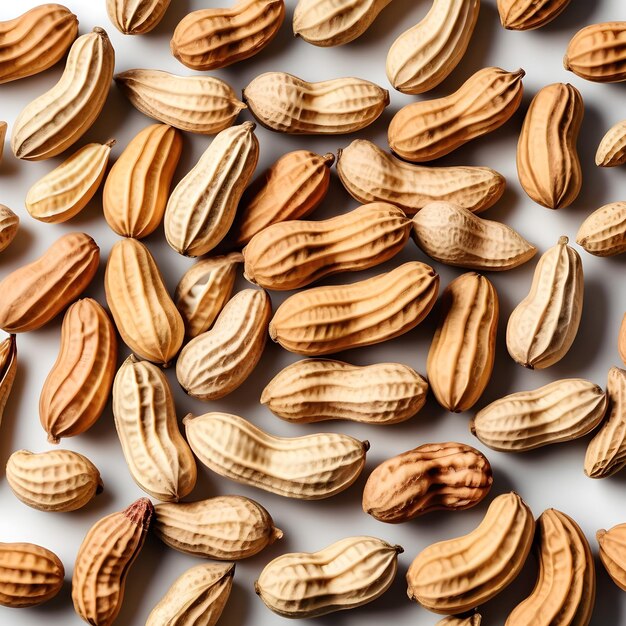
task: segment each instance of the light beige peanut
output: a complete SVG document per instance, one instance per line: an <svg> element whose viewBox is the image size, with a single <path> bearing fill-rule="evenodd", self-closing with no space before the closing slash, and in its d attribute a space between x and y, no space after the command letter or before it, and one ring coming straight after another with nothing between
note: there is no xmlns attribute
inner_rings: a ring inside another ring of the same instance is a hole
<svg viewBox="0 0 626 626"><path fill-rule="evenodd" d="M291 290L306 286L328 275L342 272L363 270L380 264L392 258L403 248L410 234L411 222L401 210L392 204L378 202L365 205L343 214L326 220L316 221L292 220L271 225L255 235L243 250L244 260L244 276L251 282L272 290Z"/></svg>
<svg viewBox="0 0 626 626"><path fill-rule="evenodd" d="M238 209L238 222L236 228L236 244L245 245L257 233L274 223L306 217L319 205L327 194L330 182L330 168L334 161L334 156L331 152L321 156L306 150L297 150L283 155L246 190Z"/></svg>
<svg viewBox="0 0 626 626"><path fill-rule="evenodd" d="M150 252L143 244L133 239L124 239L117 242L111 249L107 263L104 282L107 302L117 328L124 342L139 356L150 361L167 366L179 351L184 338L184 324L181 316L170 297L165 286L160 272Z"/></svg>
<svg viewBox="0 0 626 626"><path fill-rule="evenodd" d="M7 129L7 123L3 121L0 121L0 164L2 163L4 148L5 141Z"/></svg>
<svg viewBox="0 0 626 626"><path fill-rule="evenodd" d="M135 108L149 117L178 129L201 134L214 134L232 125L241 110L247 108L245 104L238 100L234 91L226 82L214 76L179 76L161 70L139 69L130 69L115 76L115 81Z"/></svg>
<svg viewBox="0 0 626 626"><path fill-rule="evenodd" d="M12 242L17 234L20 222L19 218L12 210L5 206L0 204L0 252L4 251Z"/></svg>
<svg viewBox="0 0 626 626"><path fill-rule="evenodd" d="M364 511L379 521L390 523L402 523L435 510L463 510L475 506L485 498L490 491L493 480L490 463L482 453L468 445L452 442L425 444L396 456L378 465L369 476L363 491L362 506Z"/></svg>
<svg viewBox="0 0 626 626"><path fill-rule="evenodd" d="M15 335L10 335L0 343L0 423L1 425L3 413L11 391L17 370L17 348Z"/></svg>
<svg viewBox="0 0 626 626"><path fill-rule="evenodd" d="M576 237L576 242L588 252L596 256L612 256L626 252L626 202L615 202L601 207L588 216L581 225Z"/></svg>
<svg viewBox="0 0 626 626"><path fill-rule="evenodd" d="M428 13L419 23L403 33L394 41L387 55L386 68L387 75L393 87L404 93L417 94L426 92L438 85L448 76L461 60L467 49L477 21L480 8L480 0L434 0Z"/></svg>
<svg viewBox="0 0 626 626"><path fill-rule="evenodd" d="M176 27L170 44L172 53L180 62L191 69L204 71L222 68L255 55L268 45L276 36L285 16L285 7L284 0L237 0L231 8L210 8L194 11L186 15Z"/></svg>
<svg viewBox="0 0 626 626"><path fill-rule="evenodd" d="M62 327L59 354L44 383L39 401L40 420L50 443L59 443L61 438L74 436L86 431L95 423L102 413L109 398L117 360L117 338L113 324L103 307L90 297L77 301L68 308L65 314Z"/></svg>
<svg viewBox="0 0 626 626"><path fill-rule="evenodd" d="M607 531L602 529L597 532L596 537L600 548L599 552L601 561L610 577L617 586L626 592L626 524L620 524Z"/></svg>
<svg viewBox="0 0 626 626"><path fill-rule="evenodd" d="M245 289L234 296L221 311L211 329L195 337L182 350L176 363L176 374L178 382L189 395L207 401L221 398L229 394L242 385L257 365L263 352L267 338L267 327L272 313L271 302L267 293L261 290Z"/></svg>
<svg viewBox="0 0 626 626"><path fill-rule="evenodd" d="M308 356L319 356L357 347L375 344L399 336L417 326L428 314L436 301L439 285L439 277L432 267L419 262L408 262L387 273L380 274L372 278L345 285L319 287L298 292L285 300L276 311L269 325L270 338L289 351Z"/></svg>
<svg viewBox="0 0 626 626"><path fill-rule="evenodd" d="M173 626L178 625L213 626L217 623L228 600L231 590L235 567L233 563L208 563L191 568L178 577L149 615L145 626L162 626L166 624Z"/></svg>
<svg viewBox="0 0 626 626"><path fill-rule="evenodd" d="M511 394L493 402L478 412L470 423L470 429L484 444L495 450L514 452L523 452L543 446L573 440L585 435L598 426L604 416L607 406L607 396L600 387L589 381L582 379L561 379L530 391L524 391Z"/></svg>
<svg viewBox="0 0 626 626"><path fill-rule="evenodd" d="M596 165L600 167L614 167L626 163L626 120L622 120L611 127L603 137L598 147L595 158Z"/></svg>
<svg viewBox="0 0 626 626"><path fill-rule="evenodd" d="M108 224L118 235L140 239L149 235L159 226L163 218L173 176L182 151L182 138L180 133L172 127L162 124L153 124L143 129L133 138L113 165L108 175L104 186L102 199L104 216Z"/></svg>
<svg viewBox="0 0 626 626"><path fill-rule="evenodd" d="M291 422L308 423L339 419L375 424L392 424L404 421L415 415L425 404L429 385L413 368L397 363L382 363L366 366L357 366L335 360L310 358L298 361L286 367L271 380L262 392L260 402L281 418Z"/></svg>
<svg viewBox="0 0 626 626"><path fill-rule="evenodd" d="M534 97L528 109L520 135L517 150L517 167L519 180L524 190L532 200L550 209L559 209L570 205L578 197L582 184L582 173L576 145L584 113L584 104L580 92L570 84L556 83L542 88Z"/></svg>
<svg viewBox="0 0 626 626"><path fill-rule="evenodd" d="M60 4L46 3L38 6L11 20L0 22L0 84L33 75L43 71L60 61L78 34L78 19L70 10Z"/></svg>
<svg viewBox="0 0 626 626"><path fill-rule="evenodd" d="M503 125L515 112L521 103L523 92L522 79L525 73L521 69L515 72L507 72L499 68L489 67L476 72L454 93L442 98L412 103L399 110L393 118L388 129L388 139L391 150L400 157L411 162L423 162L433 160L448 154L469 141L490 132Z"/></svg>
<svg viewBox="0 0 626 626"><path fill-rule="evenodd" d="M72 599L76 613L86 622L95 626L109 626L115 621L123 602L126 579L132 565L142 548L154 511L153 506L147 498L141 498L122 511L111 514L99 520L91 527L80 546L75 562L72 583Z"/></svg>
<svg viewBox="0 0 626 626"><path fill-rule="evenodd" d="M257 77L243 90L243 99L258 122L273 131L295 134L341 134L355 132L372 124L382 113L390 101L388 91L371 82L353 77L339 78L313 83L283 72L268 72Z"/></svg>
<svg viewBox="0 0 626 626"><path fill-rule="evenodd" d="M580 256L568 243L568 237L560 237L558 243L543 254L536 267L529 293L516 307L510 315L507 326L506 339L508 352L517 363L531 369L544 369L560 361L568 351L576 337L582 314L583 305L584 283L582 263Z"/></svg>
<svg viewBox="0 0 626 626"><path fill-rule="evenodd" d="M93 31L78 38L71 47L63 74L55 86L28 104L19 115L13 125L11 143L13 152L19 159L34 160L46 159L58 155L72 145L92 126L105 104L114 70L115 54L108 37L103 29L96 27Z"/></svg>
<svg viewBox="0 0 626 626"><path fill-rule="evenodd" d="M458 412L466 411L477 402L489 382L494 364L497 327L499 314L499 303L497 293L492 283L485 277L475 273L466 273L452 281L444 291L441 302L440 320L431 344L427 361L427 374L430 386L438 402L449 411Z"/></svg>
<svg viewBox="0 0 626 626"><path fill-rule="evenodd" d="M421 551L410 565L407 576L409 598L418 602L431 611L446 614L462 613L486 602L497 595L515 579L521 570L531 549L535 528L535 523L531 510L517 494L511 492L496 497L491 503L483 519L477 527L467 535L433 544Z"/></svg>
<svg viewBox="0 0 626 626"><path fill-rule="evenodd" d="M292 438L276 437L263 431L241 417L224 413L209 413L196 417L189 415L183 421L190 446L199 460L216 473L227 478L287 497L306 500L317 500L330 497L346 489L353 484L363 470L369 443L359 441L346 435L331 433L315 434Z"/></svg>
<svg viewBox="0 0 626 626"><path fill-rule="evenodd" d="M60 449L39 453L33 453L26 450L18 450L9 457L6 468L7 481L16 497L29 507L48 512L63 512L76 510L84 506L104 489L98 469L87 458L76 452Z"/></svg>
<svg viewBox="0 0 626 626"><path fill-rule="evenodd" d="M506 181L502 175L490 168L465 166L445 167L431 167L408 164L396 158L369 141L357 138L345 148L338 151L337 160L337 172L346 190L357 200L363 203L376 202L388 202L399 207L408 215L413 215L430 202L443 200L454 203L477 214L495 204L504 192Z"/></svg>
<svg viewBox="0 0 626 626"><path fill-rule="evenodd" d="M12 608L19 608L36 606L50 600L59 593L63 584L65 571L62 563L54 553L47 549L32 543L0 543L0 606Z"/></svg>
<svg viewBox="0 0 626 626"><path fill-rule="evenodd" d="M60 165L40 179L30 188L26 195L25 206L31 216L40 221L50 223L58 223L66 221L77 215L85 207L95 194L103 180L111 149L116 140L111 140L103 144L93 143L85 145Z"/></svg>
<svg viewBox="0 0 626 626"><path fill-rule="evenodd" d="M416 244L429 256L435 260L448 265L477 270L503 271L515 268L531 259L536 253L537 249L513 229L502 223L481 218L466 209L451 203L442 201L429 203L413 217L413 225L412 236Z"/></svg>
<svg viewBox="0 0 626 626"><path fill-rule="evenodd" d="M220 132L187 175L181 180L172 192L167 204L164 220L165 235L170 246L179 253L187 256L196 257L207 253L220 243L234 222L238 203L257 165L259 148L258 141L254 133L255 123L246 122Z"/></svg>
<svg viewBox="0 0 626 626"><path fill-rule="evenodd" d="M278 557L266 565L255 584L255 591L270 610L284 617L293 618L304 618L315 617L341 610L351 609L369 603L382 595L391 585L396 575L398 554L403 552L402 548L373 537L357 536L338 541L317 552L309 553L288 553Z"/></svg>
<svg viewBox="0 0 626 626"><path fill-rule="evenodd" d="M215 497L195 502L159 504L155 509L154 531L159 538L170 547L187 554L225 561L239 560L253 556L283 537L283 532L275 526L272 518L265 508L253 500L240 496L229 495Z"/></svg>
<svg viewBox="0 0 626 626"><path fill-rule="evenodd" d="M570 0L497 0L497 5L502 25L505 29L522 31L540 28L553 20L563 12L570 2Z"/></svg>
<svg viewBox="0 0 626 626"><path fill-rule="evenodd" d="M38 329L50 321L79 296L89 284L97 271L100 254L99 247L89 235L82 233L68 233L58 239L36 260L12 272L0 282L0 293L4 294L0 302L0 328L10 333L24 332Z"/></svg>
<svg viewBox="0 0 626 626"><path fill-rule="evenodd" d="M131 35L143 34L151 31L157 26L164 16L170 4L171 0L106 0L106 6L109 17L116 28L124 34Z"/></svg>

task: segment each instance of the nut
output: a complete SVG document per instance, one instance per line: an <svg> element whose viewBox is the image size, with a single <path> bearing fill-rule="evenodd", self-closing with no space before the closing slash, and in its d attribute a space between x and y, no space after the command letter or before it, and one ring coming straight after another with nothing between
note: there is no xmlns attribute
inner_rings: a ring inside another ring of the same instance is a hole
<svg viewBox="0 0 626 626"><path fill-rule="evenodd" d="M17 370L17 348L15 335L12 335L0 342L0 425L1 423L4 410L11 391Z"/></svg>
<svg viewBox="0 0 626 626"><path fill-rule="evenodd" d="M626 363L626 314L622 320L619 332L618 339L618 351L621 358L624 363Z"/></svg>
<svg viewBox="0 0 626 626"><path fill-rule="evenodd" d="M2 162L3 154L6 134L7 130L7 123L3 121L0 121L0 165Z"/></svg>
<svg viewBox="0 0 626 626"><path fill-rule="evenodd" d="M511 30L525 31L539 28L547 24L556 18L569 4L571 0L497 0L497 4L501 22L504 28Z"/></svg>
<svg viewBox="0 0 626 626"><path fill-rule="evenodd" d="M608 531L604 530L599 530L596 535L597 540L600 548L599 552L601 560L607 572L615 584L622 589L626 591L626 524L619 524Z"/></svg>
<svg viewBox="0 0 626 626"><path fill-rule="evenodd" d="M588 216L580 227L575 241L591 254L598 256L612 256L626 252L626 202L615 202L601 207Z"/></svg>
<svg viewBox="0 0 626 626"><path fill-rule="evenodd" d="M595 158L596 165L600 167L614 167L626 163L626 119L617 123L609 129L602 139L598 147Z"/></svg>
<svg viewBox="0 0 626 626"><path fill-rule="evenodd" d="M12 242L17 234L19 227L19 218L12 210L5 206L0 204L0 252L6 249Z"/></svg>
<svg viewBox="0 0 626 626"><path fill-rule="evenodd" d="M109 17L116 28L124 34L131 35L143 34L151 31L157 26L164 16L170 4L171 0L106 0L106 6Z"/></svg>
<svg viewBox="0 0 626 626"><path fill-rule="evenodd" d="M468 617L462 617L450 616L443 619L437 622L436 626L481 626L482 618L480 614L476 613Z"/></svg>

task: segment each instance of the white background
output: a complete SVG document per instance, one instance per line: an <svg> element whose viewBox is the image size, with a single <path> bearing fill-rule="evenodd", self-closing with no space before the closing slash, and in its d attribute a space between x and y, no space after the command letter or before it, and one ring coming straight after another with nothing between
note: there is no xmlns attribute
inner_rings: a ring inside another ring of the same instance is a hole
<svg viewBox="0 0 626 626"><path fill-rule="evenodd" d="M468 532L481 520L488 502L464 513L434 513L400 526L383 525L361 512L361 491L368 473L383 460L423 443L452 440L470 443L485 451L493 466L496 480L489 498L515 488L538 515L547 507L556 507L578 520L596 553L595 531L626 521L626 474L595 482L581 471L587 439L516 456L486 450L468 431L469 415L448 414L432 401L410 422L385 428L339 422L300 426L284 423L259 404L260 391L274 374L298 357L269 344L258 367L243 387L222 401L205 404L186 397L169 369L179 416L221 409L242 415L270 432L287 436L325 430L343 432L371 441L366 470L356 484L344 493L319 503L290 500L231 482L201 468L197 487L188 500L235 492L254 498L266 506L285 533L284 539L252 559L238 563L232 595L220 623L230 626L278 626L287 621L269 612L253 592L252 584L267 561L286 551L313 551L350 534L371 534L404 546L397 579L385 596L367 607L319 618L315 624L425 626L436 623L438 618L406 599L404 574L411 560L427 544ZM624 0L574 0L562 16L538 32L516 33L501 29L494 0L484 0L477 27L464 60L443 84L424 98L448 94L479 68L489 65L526 70L524 103L518 113L505 127L460 149L437 164L473 164L493 167L507 176L508 188L501 202L483 216L511 224L543 252L565 234L573 241L580 223L593 210L606 203L626 198L626 169L596 169L593 157L599 140L610 125L626 117L626 85L594 85L563 70L562 57L569 39L580 28L592 22L626 19ZM0 609L1 626L40 624L63 626L81 623L70 605L70 580L77 548L91 523L144 495L128 474L108 406L98 423L86 434L62 441L62 446L85 453L101 470L106 491L81 511L67 514L42 513L26 507L13 496L0 470L0 541L33 541L56 551L66 566L66 584L57 598L39 608L19 610ZM536 261L513 271L491 276L502 303L494 377L477 407L513 391L533 388L562 377L582 376L604 385L609 367L620 363L615 343L620 321L626 307L624 258L596 259L581 250L585 272L585 307L578 337L564 360L546 371L532 372L515 365L506 352L503 333L509 313L527 292ZM571 82L582 91L587 106L578 147L584 170L584 189L573 206L554 213L531 202L520 189L515 172L515 148L523 114L532 95L542 86L555 81ZM394 38L423 17L431 2L393 0L363 37L341 48L318 49L290 35L294 0L288 0L287 18L277 38L259 56L214 73L226 79L238 93L253 77L267 70L284 70L314 81L353 74L388 86L384 71L386 53ZM101 269L86 293L104 303L102 280L107 254L117 238L102 218L99 194L80 215L64 225L42 225L29 217L22 205L28 187L62 159L33 163L15 161L7 145L0 171L0 202L18 211L23 222L14 244L0 255L0 277L40 255L52 241L65 232L82 229L94 237L102 249ZM19 371L0 431L0 468L14 449L41 451L49 448L38 418L38 399L42 384L58 352L61 317L39 331L18 337ZM81 35L100 25L108 31L117 54L116 72L132 68L159 68L186 75L190 73L169 54L169 40L176 23L190 10L229 3L214 0L174 0L164 20L151 34L135 37L123 36L108 22L104 0L65 0L79 17ZM128 578L124 605L117 622L124 626L142 625L148 614L177 576L200 560L171 551L150 535ZM407 363L425 375L425 359L437 316L436 310L419 328L394 341L340 355L342 359L362 365L391 359ZM152 121L133 109L113 84L104 112L79 144L116 138L114 159L134 135ZM303 147L322 153L347 145L353 137L287 137L258 128L261 151L259 171L287 151ZM61 64L41 75L0 86L0 117L11 125L21 108L57 82ZM598 593L593 625L609 626L626 624L626 595L611 582L598 562ZM530 559L522 576L483 610L485 625L503 624L508 613L533 587L536 563ZM161 228L145 241L157 259L171 292L191 261L178 255L167 246ZM333 173L331 192L314 217L324 218L356 207ZM386 126L400 106L415 99L391 92L391 105L374 125L359 134L386 146ZM188 172L211 139L187 134L176 180ZM371 275L413 258L428 261L411 241L396 259L366 274ZM0 2L0 21L39 3L35 0ZM435 264L445 286L459 271ZM326 282L339 283L363 276L343 274ZM283 297L273 292L272 300L276 307ZM251 118L245 111L238 122Z"/></svg>

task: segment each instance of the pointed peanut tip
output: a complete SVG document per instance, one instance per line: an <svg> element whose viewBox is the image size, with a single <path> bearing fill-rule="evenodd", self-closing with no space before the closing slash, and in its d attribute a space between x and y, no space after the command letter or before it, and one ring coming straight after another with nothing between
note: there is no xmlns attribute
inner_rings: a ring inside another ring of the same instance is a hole
<svg viewBox="0 0 626 626"><path fill-rule="evenodd" d="M262 392L260 399L260 404L265 405L269 404L269 392L268 387L265 387Z"/></svg>
<svg viewBox="0 0 626 626"><path fill-rule="evenodd" d="M368 452L370 448L370 443L368 440L364 440L362 443L362 445L364 452Z"/></svg>
<svg viewBox="0 0 626 626"><path fill-rule="evenodd" d="M257 595L261 595L260 586L259 588L258 580L254 582L254 590Z"/></svg>
<svg viewBox="0 0 626 626"><path fill-rule="evenodd" d="M134 502L122 512L124 516L128 518L134 525L140 525L146 530L149 526L154 512L154 508L151 501L147 498L140 498Z"/></svg>
<svg viewBox="0 0 626 626"><path fill-rule="evenodd" d="M184 417L182 421L183 425L187 426L192 422L194 418L193 414L189 413Z"/></svg>
<svg viewBox="0 0 626 626"><path fill-rule="evenodd" d="M335 161L335 156L334 154L329 152L329 153L324 154L322 158L325 163L326 166L330 168L332 166Z"/></svg>
<svg viewBox="0 0 626 626"><path fill-rule="evenodd" d="M247 121L242 124L243 129L253 132L256 128L256 123L251 121Z"/></svg>
<svg viewBox="0 0 626 626"><path fill-rule="evenodd" d="M558 245L567 245L569 242L569 238L566 236L560 236L558 241Z"/></svg>
<svg viewBox="0 0 626 626"><path fill-rule="evenodd" d="M470 421L469 426L470 433L474 436L476 436L475 420L473 417Z"/></svg>
<svg viewBox="0 0 626 626"><path fill-rule="evenodd" d="M104 490L104 485L102 479L100 475L98 475L98 479L96 488L95 495L100 495Z"/></svg>
<svg viewBox="0 0 626 626"><path fill-rule="evenodd" d="M524 69L520 68L515 72L513 73L517 79L518 78L521 79L525 77L526 73Z"/></svg>
<svg viewBox="0 0 626 626"><path fill-rule="evenodd" d="M47 441L52 444L58 445L60 442L60 437L57 436L50 432L48 434Z"/></svg>
<svg viewBox="0 0 626 626"><path fill-rule="evenodd" d="M270 544L274 543L274 542L283 538L284 534L282 530L276 527L273 527L271 532L270 539Z"/></svg>
<svg viewBox="0 0 626 626"><path fill-rule="evenodd" d="M103 28L97 26L93 28L92 32L104 37L107 37L108 39L108 35L107 33Z"/></svg>
<svg viewBox="0 0 626 626"><path fill-rule="evenodd" d="M404 553L404 549L402 546L398 545L394 545L393 547L396 552L397 555Z"/></svg>
<svg viewBox="0 0 626 626"><path fill-rule="evenodd" d="M112 138L105 142L104 146L111 148L116 144L116 139Z"/></svg>
<svg viewBox="0 0 626 626"><path fill-rule="evenodd" d="M277 342L277 337L278 335L272 321L269 322L268 329L269 335L272 340L272 341Z"/></svg>
<svg viewBox="0 0 626 626"><path fill-rule="evenodd" d="M601 529L597 531L596 536L596 537L597 540L600 544L607 532L605 529Z"/></svg>

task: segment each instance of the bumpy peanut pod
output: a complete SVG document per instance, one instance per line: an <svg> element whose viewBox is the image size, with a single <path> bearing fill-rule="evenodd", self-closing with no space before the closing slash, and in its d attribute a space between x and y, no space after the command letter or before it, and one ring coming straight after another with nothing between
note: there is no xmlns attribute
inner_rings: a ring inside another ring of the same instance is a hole
<svg viewBox="0 0 626 626"><path fill-rule="evenodd" d="M0 121L0 164L2 163L4 148L5 141L7 129L7 123L3 121Z"/></svg>
<svg viewBox="0 0 626 626"><path fill-rule="evenodd" d="M600 558L607 572L615 584L626 592L626 524L620 524L612 528L608 531L602 529L597 532L596 536L600 549Z"/></svg>
<svg viewBox="0 0 626 626"><path fill-rule="evenodd" d="M111 149L116 140L111 140L103 144L93 143L85 145L64 162L35 183L28 191L25 201L26 208L31 216L42 222L57 223L67 221L79 213L93 197L103 180Z"/></svg>
<svg viewBox="0 0 626 626"><path fill-rule="evenodd" d="M267 293L261 290L247 289L236 294L226 305L217 318L212 328L191 340L182 350L176 363L176 375L179 383L189 395L207 401L221 398L229 394L242 385L257 365L264 349L267 337L267 327L272 314L271 302Z"/></svg>
<svg viewBox="0 0 626 626"><path fill-rule="evenodd" d="M540 28L553 20L563 12L570 2L570 0L496 0L501 22L504 28L511 30L525 31Z"/></svg>
<svg viewBox="0 0 626 626"><path fill-rule="evenodd" d="M433 544L421 551L412 563L407 573L408 591L409 598L418 602L431 611L447 614L464 612L486 602L498 594L514 580L520 572L531 549L535 527L535 523L531 510L517 494L511 492L496 497L492 502L479 526L467 535Z"/></svg>
<svg viewBox="0 0 626 626"><path fill-rule="evenodd" d="M588 541L577 523L565 514L554 509L546 509L538 519L536 533L539 557L539 573L535 587L529 596L512 611L504 626L568 626L572 625L587 626L590 622L595 602L596 585L594 560Z"/></svg>
<svg viewBox="0 0 626 626"><path fill-rule="evenodd" d="M105 275L105 290L107 302L118 330L125 343L139 356L150 361L167 366L178 352L184 339L184 324L181 316L168 294L160 272L149 250L141 243L133 239L124 239L115 243L110 252Z"/></svg>
<svg viewBox="0 0 626 626"><path fill-rule="evenodd" d="M103 307L90 297L76 302L68 308L63 321L59 354L44 384L39 401L40 420L50 443L59 443L60 438L78 435L91 427L102 414L109 397L117 360L117 338L113 324Z"/></svg>
<svg viewBox="0 0 626 626"><path fill-rule="evenodd" d="M177 626L191 625L198 626L213 626L217 623L228 600L231 590L235 567L233 563L208 563L191 568L184 573L174 582L165 595L150 613L146 622L145 626L162 626L166 625Z"/></svg>
<svg viewBox="0 0 626 626"><path fill-rule="evenodd" d="M203 134L214 134L232 125L241 110L247 108L245 104L238 100L235 93L229 85L219 78L211 76L191 76L185 77L158 70L140 69L131 69L115 76L116 82L134 107L147 116L181 130Z"/></svg>
<svg viewBox="0 0 626 626"><path fill-rule="evenodd" d="M580 227L576 237L576 242L588 252L596 256L612 256L626 252L626 202L615 202L601 207L588 216Z"/></svg>
<svg viewBox="0 0 626 626"><path fill-rule="evenodd" d="M0 543L0 606L12 608L19 608L35 606L43 603L51 599L59 593L63 584L65 571L62 563L54 553L47 549L31 543Z"/></svg>
<svg viewBox="0 0 626 626"><path fill-rule="evenodd" d="M562 379L533 390L514 393L493 402L478 412L471 422L470 429L484 444L495 450L514 452L523 452L543 446L575 439L585 435L598 426L604 416L607 406L607 397L600 387L586 380L580 379Z"/></svg>
<svg viewBox="0 0 626 626"><path fill-rule="evenodd" d="M143 34L152 30L157 26L164 16L170 4L171 0L106 0L106 6L109 17L116 28L124 34L131 35Z"/></svg>
<svg viewBox="0 0 626 626"><path fill-rule="evenodd" d="M299 0L294 11L293 20L293 34L300 37L309 43L317 46L328 47L346 44L361 36L370 26L379 14L392 0Z"/></svg>
<svg viewBox="0 0 626 626"><path fill-rule="evenodd" d="M63 512L76 510L84 506L96 495L102 492L103 486L99 471L85 456L72 451L59 449L40 453L33 453L26 450L18 450L9 457L6 468L7 481L16 497L28 506L42 511Z"/></svg>
<svg viewBox="0 0 626 626"><path fill-rule="evenodd" d="M200 461L215 472L232 480L287 497L308 500L316 500L330 497L348 488L358 477L363 469L369 444L345 435L333 433L316 434L292 438L276 437L263 431L241 417L223 413L208 413L197 417L187 416L183 421L190 446Z"/></svg>
<svg viewBox="0 0 626 626"><path fill-rule="evenodd" d="M95 523L85 537L79 549L76 559L72 581L72 599L76 613L86 622L95 626L110 626L115 620L122 606L126 578L134 561L141 550L154 512L153 506L147 498L141 498L124 510L108 515Z"/></svg>
<svg viewBox="0 0 626 626"><path fill-rule="evenodd" d="M364 489L362 503L363 510L379 521L390 523L402 523L434 510L462 510L475 506L485 498L489 492L493 481L491 466L485 456L473 447L461 443L447 442L443 443L425 444L387 460L375 468L370 475Z"/></svg>
<svg viewBox="0 0 626 626"><path fill-rule="evenodd" d="M419 211L413 218L412 236L417 245L429 256L438 261L449 265L478 270L503 271L515 268L531 259L536 253L537 249L514 230L502 223L480 218L466 209L448 202L432 202Z"/></svg>
<svg viewBox="0 0 626 626"><path fill-rule="evenodd" d="M355 608L371 602L382 595L391 585L396 575L398 554L403 552L402 548L373 537L357 536L340 540L317 552L311 553L290 553L282 555L266 565L255 584L255 591L270 610L286 618L304 618L315 617L337 611Z"/></svg>
<svg viewBox="0 0 626 626"><path fill-rule="evenodd" d="M0 291L3 295L0 301L0 328L10 333L24 332L38 329L50 321L81 294L91 281L97 271L100 254L99 247L89 235L82 233L69 233L56 240L40 258L16 270L4 278L0 283Z"/></svg>
<svg viewBox="0 0 626 626"><path fill-rule="evenodd" d="M587 26L576 33L569 43L563 62L566 69L585 79L596 82L620 82L626 80L626 21L614 21Z"/></svg>
<svg viewBox="0 0 626 626"><path fill-rule="evenodd" d="M426 92L438 85L448 76L461 60L467 49L477 21L480 8L480 0L434 0L428 13L419 23L403 33L394 41L387 55L386 68L387 75L393 87L404 93L417 94Z"/></svg>
<svg viewBox="0 0 626 626"><path fill-rule="evenodd" d="M0 23L0 84L36 74L45 70L60 61L78 34L78 19L68 8L58 4L42 4L11 20Z"/></svg>
<svg viewBox="0 0 626 626"><path fill-rule="evenodd" d="M204 259L199 261L190 267L181 279L176 289L175 300L176 305L185 323L185 330L188 337L193 338L209 330L231 296L239 264L243 263L243 257L241 253L235 252L227 255Z"/></svg>
<svg viewBox="0 0 626 626"><path fill-rule="evenodd" d="M430 347L427 363L427 373L430 385L437 400L444 408L454 412L466 411L477 402L489 382L493 368L499 310L498 296L493 285L486 277L473 273L466 273L454 280L444 291L441 304L441 318Z"/></svg>
<svg viewBox="0 0 626 626"><path fill-rule="evenodd" d="M595 158L596 165L600 167L614 167L626 163L626 120L623 120L611 127L603 137L598 147Z"/></svg>
<svg viewBox="0 0 626 626"><path fill-rule="evenodd" d="M532 200L550 209L558 209L568 206L578 197L582 184L582 173L577 151L576 144L584 113L584 105L580 92L570 84L556 83L545 87L536 94L529 106L519 138L517 150L517 169L521 185Z"/></svg>
<svg viewBox="0 0 626 626"><path fill-rule="evenodd" d="M143 129L133 138L113 165L105 182L102 199L104 216L108 224L118 235L140 239L150 235L159 225L163 217L173 176L182 151L182 138L180 133L170 126L159 124L154 124Z"/></svg>
<svg viewBox="0 0 626 626"><path fill-rule="evenodd" d="M437 622L436 626L481 626L482 618L480 614L476 613L468 617L462 617L450 616L443 619Z"/></svg>
<svg viewBox="0 0 626 626"><path fill-rule="evenodd" d="M156 505L154 529L158 537L169 546L187 554L221 560L238 560L251 557L283 537L282 531L274 526L272 518L265 508L253 500L240 496L230 496L215 497L196 502Z"/></svg>
<svg viewBox="0 0 626 626"><path fill-rule="evenodd" d="M12 210L5 206L0 204L0 252L6 249L14 239L17 234L19 227L19 218Z"/></svg>
<svg viewBox="0 0 626 626"><path fill-rule="evenodd" d="M12 335L0 342L0 423L1 425L3 413L11 391L17 370L17 348L15 335Z"/></svg>
<svg viewBox="0 0 626 626"><path fill-rule="evenodd" d="M256 234L244 249L244 276L251 282L271 290L291 290L306 286L325 276L342 272L363 270L380 264L392 258L404 247L411 231L411 221L399 208L387 203L371 203L330 219L318 221L295 220L273 224Z"/></svg>
<svg viewBox="0 0 626 626"><path fill-rule="evenodd" d="M484 167L431 167L408 164L387 153L369 140L356 139L347 147L338 151L337 160L337 172L346 190L357 200L363 203L379 201L393 203L409 215L413 215L430 202L437 201L449 201L473 212L478 213L492 206L503 194L506 182L503 176L494 170Z"/></svg>
<svg viewBox="0 0 626 626"><path fill-rule="evenodd" d="M308 356L318 356L356 347L374 344L399 336L417 326L428 314L436 301L439 285L439 275L429 266L419 262L408 262L387 273L381 274L372 278L345 285L319 287L299 292L286 299L279 307L269 325L270 338L289 351Z"/></svg>
<svg viewBox="0 0 626 626"><path fill-rule="evenodd" d="M331 152L321 156L306 150L299 150L283 155L258 179L246 190L238 209L239 216L236 231L236 243L242 246L249 242L253 236L271 224L306 217L321 203L328 191L330 180L330 170L335 158Z"/></svg>
<svg viewBox="0 0 626 626"><path fill-rule="evenodd" d="M390 101L388 91L371 82L357 78L340 78L312 83L283 72L268 72L257 77L243 90L243 99L256 119L265 127L280 132L296 134L339 134L355 132L373 123L381 114Z"/></svg>
<svg viewBox="0 0 626 626"><path fill-rule="evenodd" d="M404 107L393 117L388 130L388 139L391 150L403 159L413 162L425 162L444 156L469 141L492 131L504 124L514 113L521 103L523 92L522 79L525 73L522 69L515 72L507 72L499 68L487 67L472 75L455 93L442 98L410 104Z"/></svg>
<svg viewBox="0 0 626 626"><path fill-rule="evenodd" d="M55 86L26 106L15 121L12 131L11 146L16 157L28 160L46 159L59 154L72 145L92 126L105 104L114 70L115 54L108 37L103 29L96 27L93 32L79 37L71 47L63 74Z"/></svg>
<svg viewBox="0 0 626 626"><path fill-rule="evenodd" d="M246 122L219 133L192 169L177 185L170 196L165 213L164 224L166 238L170 246L179 253L187 256L196 257L207 253L219 244L233 224L238 203L257 165L259 149L258 141L254 133L255 123Z"/></svg>
<svg viewBox="0 0 626 626"><path fill-rule="evenodd" d="M305 359L289 365L276 375L263 390L260 401L274 413L285 420L300 423L308 423L339 419L375 424L392 424L404 421L416 414L425 404L429 384L413 368L397 363L382 363L366 366L355 366L343 362L325 359Z"/></svg>

